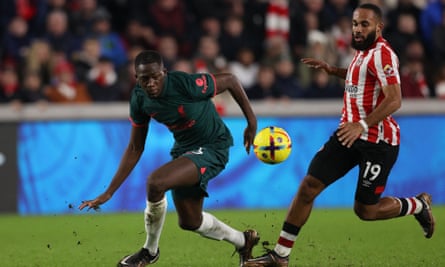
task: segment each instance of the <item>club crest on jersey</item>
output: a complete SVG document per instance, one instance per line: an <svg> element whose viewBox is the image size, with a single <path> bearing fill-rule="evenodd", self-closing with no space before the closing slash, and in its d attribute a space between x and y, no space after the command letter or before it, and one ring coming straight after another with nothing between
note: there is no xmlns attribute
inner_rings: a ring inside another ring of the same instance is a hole
<svg viewBox="0 0 445 267"><path fill-rule="evenodd" d="M392 66L388 64L384 66L383 70L385 74L388 78L388 76L393 76L394 74L394 70Z"/></svg>
<svg viewBox="0 0 445 267"><path fill-rule="evenodd" d="M358 66L362 64L363 62L363 57L359 57L356 62L355 64Z"/></svg>

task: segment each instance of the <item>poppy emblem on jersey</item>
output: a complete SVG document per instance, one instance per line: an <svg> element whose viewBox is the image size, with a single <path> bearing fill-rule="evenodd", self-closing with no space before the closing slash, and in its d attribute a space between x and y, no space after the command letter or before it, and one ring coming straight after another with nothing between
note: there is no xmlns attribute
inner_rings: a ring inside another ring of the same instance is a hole
<svg viewBox="0 0 445 267"><path fill-rule="evenodd" d="M394 74L394 69L388 64L386 65L385 65L383 69L385 74L387 75L385 76L393 76Z"/></svg>

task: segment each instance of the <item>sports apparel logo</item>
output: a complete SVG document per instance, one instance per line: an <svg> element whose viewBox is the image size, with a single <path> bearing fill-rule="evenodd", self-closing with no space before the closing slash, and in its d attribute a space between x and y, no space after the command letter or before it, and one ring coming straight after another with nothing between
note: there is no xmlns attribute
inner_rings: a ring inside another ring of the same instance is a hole
<svg viewBox="0 0 445 267"><path fill-rule="evenodd" d="M199 147L199 149L186 152L186 154L202 155L203 153L203 148L201 147Z"/></svg>
<svg viewBox="0 0 445 267"><path fill-rule="evenodd" d="M200 87L201 87L205 84L204 83L203 79L199 78L198 77L195 81L196 85Z"/></svg>

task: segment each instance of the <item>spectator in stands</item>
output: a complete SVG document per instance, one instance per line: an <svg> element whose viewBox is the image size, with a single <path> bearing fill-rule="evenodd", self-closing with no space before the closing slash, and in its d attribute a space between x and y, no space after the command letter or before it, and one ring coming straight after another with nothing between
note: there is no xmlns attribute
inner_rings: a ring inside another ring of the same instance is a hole
<svg viewBox="0 0 445 267"><path fill-rule="evenodd" d="M396 6L388 10L386 17L386 22L384 32L387 33L391 33L397 30L398 19L401 14L408 14L412 15L415 19L416 23L417 33L415 34L421 35L421 30L420 19L421 9L415 4L413 0L398 0Z"/></svg>
<svg viewBox="0 0 445 267"><path fill-rule="evenodd" d="M442 20L442 14L445 9L445 0L433 0L428 3L422 11L420 17L421 30L422 34L423 40L428 49L431 49L432 33L434 28L440 24Z"/></svg>
<svg viewBox="0 0 445 267"><path fill-rule="evenodd" d="M255 83L258 75L259 68L259 64L255 61L255 57L254 52L251 48L247 47L241 47L237 52L237 56L236 60L230 61L228 67L229 71L237 76L246 91L250 89Z"/></svg>
<svg viewBox="0 0 445 267"><path fill-rule="evenodd" d="M256 83L249 89L245 91L250 100L272 100L278 98L278 89L276 83L276 76L275 71L272 66L265 65L261 65L257 74Z"/></svg>
<svg viewBox="0 0 445 267"><path fill-rule="evenodd" d="M432 36L431 45L432 49L433 61L435 65L439 65L445 61L445 8L442 12L442 18L441 23L436 26L432 29Z"/></svg>
<svg viewBox="0 0 445 267"><path fill-rule="evenodd" d="M118 76L115 70L113 62L109 59L105 57L101 57L96 64L92 67L88 73L88 79L87 86L89 94L92 100L96 102L105 102L116 101L120 100L121 92L117 79Z"/></svg>
<svg viewBox="0 0 445 267"><path fill-rule="evenodd" d="M402 57L404 56L403 52L405 48L407 43L422 38L418 34L416 19L412 14L408 13L400 13L396 21L397 22L395 31L387 33L385 37L391 44L393 48L399 57L401 62L402 61L406 60Z"/></svg>
<svg viewBox="0 0 445 267"><path fill-rule="evenodd" d="M17 72L12 66L7 66L0 70L0 103L10 103L17 100L18 96L18 92L20 84L19 85L19 80Z"/></svg>
<svg viewBox="0 0 445 267"><path fill-rule="evenodd" d="M97 10L94 16L93 31L93 36L99 40L101 47L101 56L111 59L116 68L118 69L124 66L127 61L126 49L123 41L119 34L111 28L110 15L107 11L103 10Z"/></svg>
<svg viewBox="0 0 445 267"><path fill-rule="evenodd" d="M164 66L166 69L170 69L178 58L179 56L179 45L177 41L173 35L163 35L158 38L157 46L156 50L160 53L164 60Z"/></svg>
<svg viewBox="0 0 445 267"><path fill-rule="evenodd" d="M46 40L40 39L34 39L26 53L25 60L24 72L34 72L39 73L41 80L43 84L50 84L51 80L52 56L52 51L50 45Z"/></svg>
<svg viewBox="0 0 445 267"><path fill-rule="evenodd" d="M403 98L428 98L431 94L430 89L427 82L427 78L425 76L425 68L424 64L425 56L423 45L421 41L415 39L405 44L405 49L403 52L403 63L400 68L401 88Z"/></svg>
<svg viewBox="0 0 445 267"><path fill-rule="evenodd" d="M218 40L220 40L222 32L222 28L220 20L215 16L206 16L200 20L200 36L206 36L204 35L211 36Z"/></svg>
<svg viewBox="0 0 445 267"><path fill-rule="evenodd" d="M147 1L146 7L139 15L144 25L152 28L157 37L165 34L169 34L174 36L178 42L179 46L179 56L183 57L192 56L193 54L193 40L197 39L193 35L193 31L189 30L198 27L194 25L187 9L187 5L183 1L177 0L155 0L153 1Z"/></svg>
<svg viewBox="0 0 445 267"><path fill-rule="evenodd" d="M62 10L54 10L47 14L46 27L46 32L43 37L50 45L52 50L62 52L66 55L67 58L71 58L72 54L79 49L80 45L79 40L75 36L69 29L68 16L66 12Z"/></svg>
<svg viewBox="0 0 445 267"><path fill-rule="evenodd" d="M172 70L176 71L180 71L185 72L191 74L196 72L193 67L193 63L189 60L184 58L178 58L180 59L176 60L172 67Z"/></svg>
<svg viewBox="0 0 445 267"><path fill-rule="evenodd" d="M290 58L284 58L277 62L275 66L276 78L276 84L278 91L279 98L286 100L295 99L303 97L305 92L298 79L295 71L295 67Z"/></svg>
<svg viewBox="0 0 445 267"><path fill-rule="evenodd" d="M72 62L74 66L76 76L79 81L86 83L88 79L88 74L91 69L97 64L101 55L101 45L98 39L93 37L90 37L83 40L81 49L73 55Z"/></svg>
<svg viewBox="0 0 445 267"><path fill-rule="evenodd" d="M52 83L48 87L45 91L45 95L49 101L53 102L62 103L84 103L91 102L91 98L88 92L86 85L77 81L75 75L74 69L72 65L68 62L61 61L54 67L54 71L52 75L54 78Z"/></svg>
<svg viewBox="0 0 445 267"><path fill-rule="evenodd" d="M435 95L437 98L445 100L445 64L442 64L438 69L438 71L437 71L434 83Z"/></svg>
<svg viewBox="0 0 445 267"><path fill-rule="evenodd" d="M221 54L229 61L233 61L237 59L237 54L240 48L245 47L254 47L250 40L253 40L248 31L246 31L244 27L244 23L241 17L231 15L226 17L223 24L223 29L221 37L219 40L221 50Z"/></svg>
<svg viewBox="0 0 445 267"><path fill-rule="evenodd" d="M351 47L352 31L351 18L343 16L338 19L331 29L327 34L330 41L333 44L333 48L337 55L337 60L335 65L343 68L347 68L353 57L355 52Z"/></svg>
<svg viewBox="0 0 445 267"><path fill-rule="evenodd" d="M29 71L25 73L24 78L23 85L20 86L17 99L22 103L38 103L36 104L44 105L48 102L44 93L44 86L42 82L41 78L38 72Z"/></svg>
<svg viewBox="0 0 445 267"><path fill-rule="evenodd" d="M4 55L1 61L6 62L10 62L17 65L20 64L23 59L26 50L30 44L31 40L30 32L29 34L28 29L28 24L21 16L17 16L12 18L8 25L7 31L2 38L3 50Z"/></svg>
<svg viewBox="0 0 445 267"><path fill-rule="evenodd" d="M221 55L220 50L219 44L215 38L210 36L202 36L199 41L197 52L193 59L194 67L197 72L205 72L216 73L221 72L227 68L227 62L223 55Z"/></svg>
<svg viewBox="0 0 445 267"><path fill-rule="evenodd" d="M89 36L93 34L93 27L96 16L97 13L106 12L106 9L98 4L97 0L78 0L78 7L72 12L71 19L71 30L74 34L80 38L85 38L83 37Z"/></svg>
<svg viewBox="0 0 445 267"><path fill-rule="evenodd" d="M156 47L157 38L152 28L151 27L143 26L140 20L134 18L130 18L126 23L125 30L122 34L122 38L126 48L128 49L129 47L138 46L142 47L144 49L155 49Z"/></svg>
<svg viewBox="0 0 445 267"><path fill-rule="evenodd" d="M342 98L344 90L341 85L337 81L339 79L333 79L324 71L320 69L311 69L311 81L309 85L305 90L304 97L307 98L315 99L338 98Z"/></svg>

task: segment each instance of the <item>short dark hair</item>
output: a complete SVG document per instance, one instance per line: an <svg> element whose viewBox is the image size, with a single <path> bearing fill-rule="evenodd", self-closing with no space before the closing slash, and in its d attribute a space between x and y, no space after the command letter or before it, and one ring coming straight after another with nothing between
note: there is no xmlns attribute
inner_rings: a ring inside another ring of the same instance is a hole
<svg viewBox="0 0 445 267"><path fill-rule="evenodd" d="M383 16L382 11L377 5L370 3L365 3L358 6L357 9L361 8L362 9L367 9L373 11L373 12L378 19L381 20Z"/></svg>
<svg viewBox="0 0 445 267"><path fill-rule="evenodd" d="M145 64L156 63L160 65L164 64L163 63L163 61L162 57L159 52L152 50L143 50L145 51L141 51L136 57L134 63L135 69L138 65L142 64Z"/></svg>

